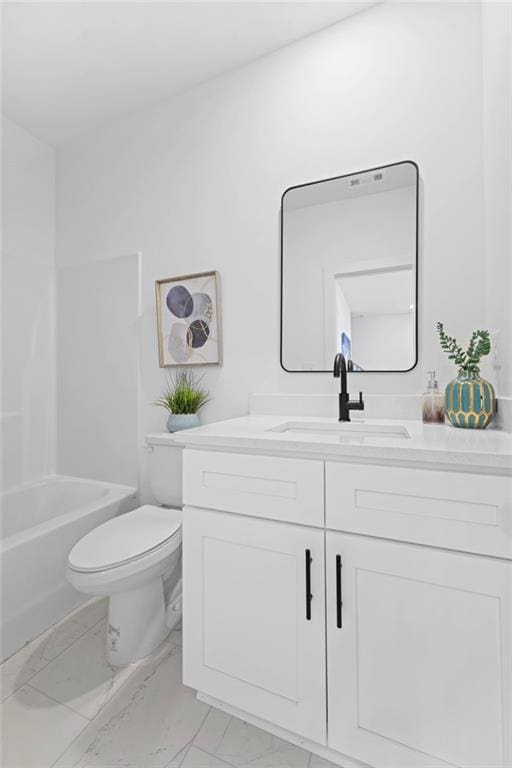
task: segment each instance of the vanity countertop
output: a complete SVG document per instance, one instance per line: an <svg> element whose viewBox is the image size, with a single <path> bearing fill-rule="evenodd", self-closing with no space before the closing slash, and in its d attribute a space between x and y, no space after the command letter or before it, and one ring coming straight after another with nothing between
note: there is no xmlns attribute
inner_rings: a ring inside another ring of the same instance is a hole
<svg viewBox="0 0 512 768"><path fill-rule="evenodd" d="M189 448L262 453L351 461L367 461L373 463L432 465L474 471L486 471L512 475L512 434L496 430L474 430L458 429L448 425L425 425L420 421L373 419L353 419L351 428L407 430L408 438L388 434L374 435L348 434L344 424L339 424L335 418L265 415L250 415L214 423L173 434L166 433L152 434L152 441L165 443L172 442ZM303 430L278 431L301 424Z"/></svg>

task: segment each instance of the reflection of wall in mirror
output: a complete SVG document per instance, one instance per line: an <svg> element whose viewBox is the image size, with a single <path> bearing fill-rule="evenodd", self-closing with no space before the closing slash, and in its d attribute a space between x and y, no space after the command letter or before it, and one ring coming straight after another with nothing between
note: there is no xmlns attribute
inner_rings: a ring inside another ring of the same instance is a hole
<svg viewBox="0 0 512 768"><path fill-rule="evenodd" d="M343 300L336 285L335 275L340 272L415 263L415 250L416 190L414 186L349 199L287 210L285 214L284 267L285 288L284 293L284 359L286 367L292 370L310 369L329 370L335 353L341 351L341 332L345 331L352 342L352 358L359 363L351 322L339 320Z"/></svg>
<svg viewBox="0 0 512 768"><path fill-rule="evenodd" d="M406 313L352 317L354 356L356 361L363 369L384 370L406 370L412 367L414 360L415 317L413 311Z"/></svg>
<svg viewBox="0 0 512 768"><path fill-rule="evenodd" d="M408 370L414 363L415 318L414 307L415 273L410 264L399 263L372 269L364 269L336 275L339 295L343 295L346 304L338 321L341 326L345 326L347 309L350 313L352 350L352 359L357 365L366 370ZM404 259L397 258L398 263Z"/></svg>

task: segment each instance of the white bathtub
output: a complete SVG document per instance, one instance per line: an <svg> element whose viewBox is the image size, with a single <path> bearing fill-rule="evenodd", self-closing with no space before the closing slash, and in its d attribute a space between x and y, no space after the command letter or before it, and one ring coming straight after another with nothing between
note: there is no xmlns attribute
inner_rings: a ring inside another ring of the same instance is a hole
<svg viewBox="0 0 512 768"><path fill-rule="evenodd" d="M50 626L87 598L73 589L66 580L67 557L72 546L85 534L100 524L137 506L137 493L135 488L64 476L52 476L34 484L2 494L1 543L2 567L2 634L1 657L5 658Z"/></svg>

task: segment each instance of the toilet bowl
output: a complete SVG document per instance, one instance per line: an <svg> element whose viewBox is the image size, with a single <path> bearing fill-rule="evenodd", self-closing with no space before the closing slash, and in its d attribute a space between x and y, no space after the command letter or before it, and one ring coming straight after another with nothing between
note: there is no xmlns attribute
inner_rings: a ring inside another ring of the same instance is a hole
<svg viewBox="0 0 512 768"><path fill-rule="evenodd" d="M110 596L107 636L107 653L110 662L115 665L127 664L151 654L164 640L173 626L167 617L174 616L176 624L180 613L169 611L165 601L164 580L178 569L181 556L181 511L146 505L100 525L80 540L71 550L68 560L67 579L78 591L94 596ZM174 591L174 602L180 597Z"/></svg>
<svg viewBox="0 0 512 768"><path fill-rule="evenodd" d="M150 483L158 502L172 506L145 505L117 517L95 528L76 543L68 555L67 580L80 592L93 596L108 596L107 655L111 665L122 665L131 663L151 654L162 643L181 617L181 511L173 505L181 504L181 449L174 445L170 436L153 435L146 438L150 453L149 472Z"/></svg>

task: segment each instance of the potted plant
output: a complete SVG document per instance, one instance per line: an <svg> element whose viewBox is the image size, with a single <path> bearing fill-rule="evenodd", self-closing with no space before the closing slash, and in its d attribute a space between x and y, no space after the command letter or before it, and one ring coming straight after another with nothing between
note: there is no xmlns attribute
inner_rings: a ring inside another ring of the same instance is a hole
<svg viewBox="0 0 512 768"><path fill-rule="evenodd" d="M209 393L199 386L201 379L197 379L191 372L182 371L177 373L175 377L170 376L166 388L161 396L154 404L165 408L170 414L167 420L167 428L170 433L198 426L200 422L198 412L209 400Z"/></svg>
<svg viewBox="0 0 512 768"><path fill-rule="evenodd" d="M457 427L482 429L486 427L492 420L495 414L496 406L496 399L494 390L491 383L480 377L480 365L481 358L489 354L491 349L491 344L488 331L482 330L477 330L473 332L466 350L462 348L454 337L447 336L443 324L439 322L437 326L440 342L442 348L459 369L457 377L447 385L445 392L445 406L446 414L451 424Z"/></svg>

